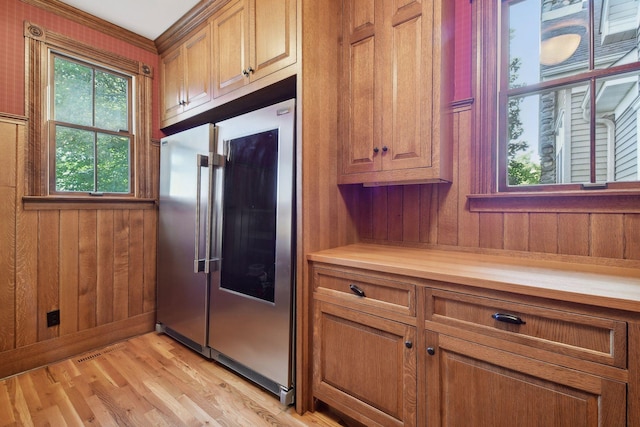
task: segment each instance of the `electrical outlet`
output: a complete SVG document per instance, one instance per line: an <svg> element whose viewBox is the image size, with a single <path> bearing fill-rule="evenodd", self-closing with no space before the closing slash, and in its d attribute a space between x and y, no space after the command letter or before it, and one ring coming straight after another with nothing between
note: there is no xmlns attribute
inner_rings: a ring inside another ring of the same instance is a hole
<svg viewBox="0 0 640 427"><path fill-rule="evenodd" d="M53 310L55 311L48 312L47 315L47 327L52 327L60 324L60 311L58 310Z"/></svg>

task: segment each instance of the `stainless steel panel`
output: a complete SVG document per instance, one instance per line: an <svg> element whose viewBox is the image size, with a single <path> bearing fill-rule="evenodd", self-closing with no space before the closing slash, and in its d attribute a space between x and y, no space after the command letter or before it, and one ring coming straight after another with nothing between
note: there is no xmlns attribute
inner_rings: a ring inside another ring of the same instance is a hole
<svg viewBox="0 0 640 427"><path fill-rule="evenodd" d="M214 144L214 126L207 124L162 139L161 147L159 218L157 288L157 321L163 329L172 331L172 335L201 352L207 347L207 340L209 285L208 277L205 271L205 255L208 251L206 245L208 241L205 230L209 213L207 204L210 194L208 157Z"/></svg>
<svg viewBox="0 0 640 427"><path fill-rule="evenodd" d="M286 387L292 385L292 349L293 247L294 142L295 102L291 100L216 124L220 135L214 151L227 157L226 166L215 171L216 191L215 207L217 212L212 229L214 256L221 258L220 269L211 272L211 308L209 320L209 344L215 354L219 353ZM272 183L275 187L272 203L261 199L271 197L269 187ZM270 168L262 166L276 162L272 177ZM235 156L241 156L243 164L237 166ZM260 153L262 143L272 147ZM250 290L252 280L258 286ZM264 142L274 138L273 144ZM225 212L224 219L219 212Z"/></svg>

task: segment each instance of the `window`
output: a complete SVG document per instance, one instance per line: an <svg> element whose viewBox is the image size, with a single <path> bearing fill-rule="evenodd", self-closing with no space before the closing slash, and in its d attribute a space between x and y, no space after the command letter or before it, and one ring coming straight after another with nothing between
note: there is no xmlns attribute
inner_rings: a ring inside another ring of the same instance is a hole
<svg viewBox="0 0 640 427"><path fill-rule="evenodd" d="M49 161L50 193L110 193L129 194L131 178L131 156L133 139L131 113L132 77L52 52L51 57L51 76L52 98L49 104L50 130L49 142L50 150Z"/></svg>
<svg viewBox="0 0 640 427"><path fill-rule="evenodd" d="M492 21L499 30L497 41L487 41L486 31L484 49L495 49L498 66L495 77L497 94L483 107L499 112L495 134L487 133L487 137L497 139L497 192L532 190L571 190L617 188L640 188L640 165L638 124L640 116L640 56L638 48L640 2L636 0L503 0L499 2L484 2L485 13L494 13Z"/></svg>
<svg viewBox="0 0 640 427"><path fill-rule="evenodd" d="M151 144L152 90L152 69L139 62L88 46L25 21L27 76L26 98L29 120L27 158L27 183L26 196L34 196L39 201L55 200L63 196L84 197L103 195L102 201L108 201L109 197L143 199L157 197L157 189L154 183L153 166L158 149Z"/></svg>

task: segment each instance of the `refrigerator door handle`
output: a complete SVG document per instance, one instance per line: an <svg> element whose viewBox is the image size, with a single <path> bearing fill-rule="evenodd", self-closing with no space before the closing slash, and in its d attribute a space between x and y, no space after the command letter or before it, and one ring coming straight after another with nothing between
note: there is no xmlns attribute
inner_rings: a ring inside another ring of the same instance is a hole
<svg viewBox="0 0 640 427"><path fill-rule="evenodd" d="M217 271L219 268L219 263L220 259L218 253L211 253L216 251L212 251L213 246L212 242L213 238L213 218L215 195L215 167L223 167L225 163L223 157L211 151L209 154L209 177L208 181L209 189L209 193L207 203L206 234L206 250L204 266L204 270L207 274L213 271ZM215 126L213 128L213 141L217 141L219 127Z"/></svg>
<svg viewBox="0 0 640 427"><path fill-rule="evenodd" d="M209 163L208 160L208 156L197 154L197 179L196 198L195 221L195 235L194 242L195 246L194 257L194 273L204 272L208 269L207 259L200 259L200 232L201 214L200 210L201 202L201 171L203 167L208 167ZM208 212L208 217L210 217L210 212ZM208 252L208 245L207 250Z"/></svg>

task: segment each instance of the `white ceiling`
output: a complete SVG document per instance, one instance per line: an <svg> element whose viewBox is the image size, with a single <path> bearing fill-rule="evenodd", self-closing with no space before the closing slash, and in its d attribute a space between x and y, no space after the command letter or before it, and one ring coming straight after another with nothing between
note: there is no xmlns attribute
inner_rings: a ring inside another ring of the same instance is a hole
<svg viewBox="0 0 640 427"><path fill-rule="evenodd" d="M149 39L153 41L201 0L61 0L62 2L88 13L117 25Z"/></svg>

